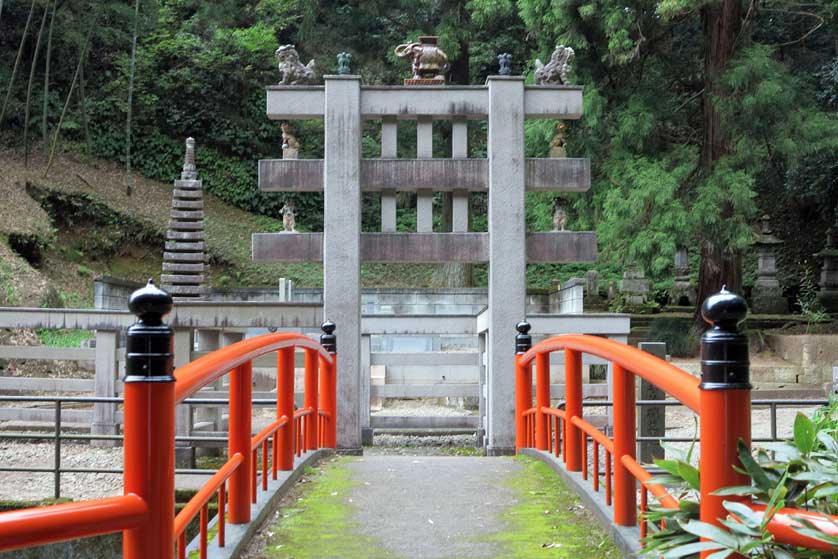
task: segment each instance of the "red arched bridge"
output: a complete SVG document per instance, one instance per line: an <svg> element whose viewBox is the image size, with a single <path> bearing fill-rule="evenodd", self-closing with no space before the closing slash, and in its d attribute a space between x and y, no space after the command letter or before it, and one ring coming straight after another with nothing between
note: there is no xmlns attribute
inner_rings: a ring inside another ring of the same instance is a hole
<svg viewBox="0 0 838 559"><path fill-rule="evenodd" d="M128 329L124 406L124 492L122 496L0 513L0 552L122 531L124 559L186 557L187 551L186 526L196 518L199 522L197 552L205 559L210 548L227 548L229 528L237 529L236 538L248 538L254 508L282 474L295 469L295 458L307 452L336 447L337 385L335 324L324 323L320 344L301 334L275 333L251 338L214 352L175 370L172 364L172 331L162 320L172 307L171 297L151 284L133 294L129 306L141 319ZM515 405L516 450L547 462L565 479L602 502L599 520L627 530L610 530L621 538L643 538L647 529L646 512L649 492L665 508L679 508L679 500L651 481L653 476L636 459L635 376L653 384L697 414L700 421L700 519L719 526L728 515L716 490L751 483L748 477L733 467L739 463L737 445L740 440L750 445L751 410L747 338L737 330L747 311L742 299L723 290L705 303L704 316L714 325L702 339L702 378L697 378L646 352L601 337L564 334L533 345L526 321L519 324L516 340ZM229 375L229 428L228 459L181 510L175 515L175 405L225 375ZM613 367L613 434L609 436L584 419L582 401L582 354L589 354L610 361ZM799 533L801 518L838 537L838 518L796 509L772 511L767 527L775 541L826 553L836 551L829 543ZM277 419L254 436L252 432L252 360L275 352L277 356ZM561 406L552 407L550 395L550 353L565 353L565 394ZM305 353L304 406L294 409L294 358L297 351ZM765 515L767 507L738 498L758 515ZM217 498L217 518L209 519L209 502ZM625 550L639 547L636 541L620 546Z"/></svg>

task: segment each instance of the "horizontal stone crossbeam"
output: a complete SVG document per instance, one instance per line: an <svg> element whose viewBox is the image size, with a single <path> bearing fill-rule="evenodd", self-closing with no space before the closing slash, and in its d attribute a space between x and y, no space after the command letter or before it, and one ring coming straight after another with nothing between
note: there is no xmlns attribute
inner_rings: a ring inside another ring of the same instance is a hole
<svg viewBox="0 0 838 559"><path fill-rule="evenodd" d="M470 119L485 119L489 109L489 97L488 86L448 86L417 91L417 87L395 86L362 86L360 98L361 117L365 119L376 119L386 116L395 116L400 119L413 119L423 116L439 119L462 117ZM267 90L267 117L274 120L316 119L323 118L325 107L325 88L321 86L269 86ZM579 119L582 113L582 86L542 86L525 86L524 103L525 118L562 119Z"/></svg>
<svg viewBox="0 0 838 559"><path fill-rule="evenodd" d="M488 191L488 159L381 159L364 159L361 163L361 188L365 191L397 190L402 191L431 190L436 191ZM526 162L525 177L527 189L533 191L569 191L580 192L589 190L591 183L590 160L582 158L528 158ZM312 192L323 191L323 159L302 160L296 159L259 160L259 188L264 191L281 191Z"/></svg>
<svg viewBox="0 0 838 559"><path fill-rule="evenodd" d="M489 233L361 233L361 257L364 262L440 263L448 262L480 263L489 261ZM551 263L594 262L597 257L596 233L590 232L557 231L527 234L527 258L530 263L547 262ZM252 257L255 262L317 262L323 259L323 233L275 233L256 233L252 235Z"/></svg>

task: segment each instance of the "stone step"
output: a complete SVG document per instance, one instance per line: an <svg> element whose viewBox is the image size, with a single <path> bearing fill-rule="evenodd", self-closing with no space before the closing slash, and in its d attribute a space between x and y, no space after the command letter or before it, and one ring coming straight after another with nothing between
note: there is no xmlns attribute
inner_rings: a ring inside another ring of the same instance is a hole
<svg viewBox="0 0 838 559"><path fill-rule="evenodd" d="M172 203L172 209L203 209L203 200L182 200L174 199Z"/></svg>
<svg viewBox="0 0 838 559"><path fill-rule="evenodd" d="M164 260L171 262L205 262L207 257L202 253L182 253L164 252Z"/></svg>
<svg viewBox="0 0 838 559"><path fill-rule="evenodd" d="M204 236L204 231L173 231L169 230L171 231L167 231L167 239L175 241L203 241L205 237Z"/></svg>
<svg viewBox="0 0 838 559"><path fill-rule="evenodd" d="M176 189L193 190L202 190L202 180L183 180L179 179L174 181L174 186Z"/></svg>
<svg viewBox="0 0 838 559"><path fill-rule="evenodd" d="M204 263L181 263L163 262L163 272L183 272L200 273L205 271L206 267Z"/></svg>
<svg viewBox="0 0 838 559"><path fill-rule="evenodd" d="M173 220L169 222L169 228L177 230L185 230L196 231L203 230L204 225L202 220L200 221L177 221Z"/></svg>
<svg viewBox="0 0 838 559"><path fill-rule="evenodd" d="M202 286L192 285L171 285L163 284L162 288L170 294L174 296L200 296L207 293L207 288Z"/></svg>
<svg viewBox="0 0 838 559"><path fill-rule="evenodd" d="M170 218L181 219L189 219L200 220L204 219L204 212L201 210L192 210L188 211L172 209L170 213Z"/></svg>
<svg viewBox="0 0 838 559"><path fill-rule="evenodd" d="M173 198L190 199L202 199L202 190L192 190L174 189L173 194Z"/></svg>
<svg viewBox="0 0 838 559"><path fill-rule="evenodd" d="M165 250L169 251L184 252L201 252L206 250L206 244L203 242L187 242L167 241L165 244Z"/></svg>
<svg viewBox="0 0 838 559"><path fill-rule="evenodd" d="M161 282L174 285L183 284L200 284L205 283L206 277L202 275L185 275L165 274L161 274Z"/></svg>

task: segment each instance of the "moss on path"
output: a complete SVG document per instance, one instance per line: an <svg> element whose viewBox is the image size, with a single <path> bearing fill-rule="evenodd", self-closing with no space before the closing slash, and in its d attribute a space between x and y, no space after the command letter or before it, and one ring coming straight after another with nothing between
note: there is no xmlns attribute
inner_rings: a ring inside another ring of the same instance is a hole
<svg viewBox="0 0 838 559"><path fill-rule="evenodd" d="M478 536L482 553L464 555L485 557L488 543L496 558L555 558L616 559L621 557L611 541L581 505L578 499L545 464L531 458L488 458L484 460L515 460L515 475L497 480L511 496L508 506L498 509L498 524L505 527L488 535ZM358 523L357 502L352 499L360 486L370 483L357 478L356 468L349 465L358 458L340 457L307 472L305 480L284 502L274 519L261 530L260 542L251 546L245 557L251 559L395 558L400 556ZM469 519L465 511L482 506L485 495L475 494L473 503L462 503L464 530L468 530ZM434 508L433 499L446 499L448 495L428 495L428 509ZM453 557L449 549L440 551L439 557ZM470 536L463 536L463 543L470 541ZM403 537L409 538L412 534L404 533Z"/></svg>
<svg viewBox="0 0 838 559"><path fill-rule="evenodd" d="M590 514L585 511L576 495L564 486L556 474L543 462L529 457L519 456L513 458L523 465L526 473L506 481L516 493L518 502L501 513L508 530L494 535L492 539L504 547L503 557L538 558L552 558L619 559L621 555L612 542Z"/></svg>

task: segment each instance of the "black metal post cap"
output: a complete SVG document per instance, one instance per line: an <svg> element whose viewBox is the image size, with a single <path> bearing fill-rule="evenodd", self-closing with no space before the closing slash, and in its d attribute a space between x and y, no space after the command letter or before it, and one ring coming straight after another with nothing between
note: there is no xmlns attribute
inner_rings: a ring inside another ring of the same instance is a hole
<svg viewBox="0 0 838 559"><path fill-rule="evenodd" d="M140 318L142 322L149 325L162 324L162 318L172 310L173 306L173 300L170 294L158 288L154 283L153 279L149 279L146 286L133 292L130 296L128 302L129 310Z"/></svg>
<svg viewBox="0 0 838 559"><path fill-rule="evenodd" d="M321 329L323 332L320 337L320 343L329 353L334 354L336 353L336 336L334 333L336 329L336 324L326 319L321 325Z"/></svg>
<svg viewBox="0 0 838 559"><path fill-rule="evenodd" d="M525 320L523 320L516 324L516 329L518 333L516 336L516 353L519 354L526 353L532 346L532 338L529 334L532 325Z"/></svg>
<svg viewBox="0 0 838 559"><path fill-rule="evenodd" d="M729 291L723 286L719 293L709 296L702 305L701 312L702 318L710 325L724 329L736 328L736 326L746 318L748 311L747 303L743 297Z"/></svg>
<svg viewBox="0 0 838 559"><path fill-rule="evenodd" d="M719 293L709 296L702 305L701 314L703 319L712 326L701 338L701 390L752 389L749 379L749 348L747 336L739 330L738 325L747 317L748 309L745 299L723 287Z"/></svg>
<svg viewBox="0 0 838 559"><path fill-rule="evenodd" d="M139 321L128 328L126 335L126 376L123 382L174 382L173 347L173 329L163 322L163 317L173 309L173 298L166 292L158 288L150 278L147 285L131 294L128 304L130 310L139 317Z"/></svg>

